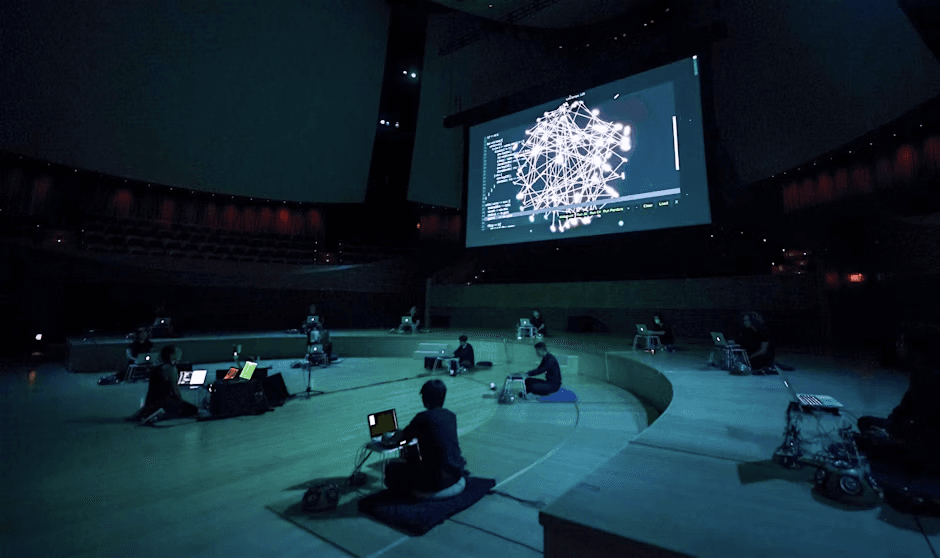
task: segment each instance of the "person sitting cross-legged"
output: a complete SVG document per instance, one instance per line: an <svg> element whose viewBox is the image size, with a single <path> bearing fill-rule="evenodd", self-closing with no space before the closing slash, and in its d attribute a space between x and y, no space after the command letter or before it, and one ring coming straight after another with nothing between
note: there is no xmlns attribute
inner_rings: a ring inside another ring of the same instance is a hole
<svg viewBox="0 0 940 558"><path fill-rule="evenodd" d="M439 379L432 379L423 384L420 393L426 410L417 414L405 429L396 431L392 438L392 444L418 439L418 452L408 452L411 458L390 460L385 469L385 486L393 491L404 493L439 493L464 481L466 461L462 455L458 441L456 415L443 407L446 395L446 385Z"/></svg>
<svg viewBox="0 0 940 558"><path fill-rule="evenodd" d="M534 347L537 355L542 359L540 365L535 369L526 373L529 377L525 379L526 393L531 393L537 395L549 395L555 393L560 389L562 381L561 377L560 366L556 357L549 353L544 342L537 342ZM546 374L546 380L537 379L531 376ZM520 393L520 397L524 398L525 394Z"/></svg>
<svg viewBox="0 0 940 558"><path fill-rule="evenodd" d="M199 411L197 407L183 400L178 384L179 376L177 364L182 359L182 350L173 345L167 345L161 349L160 354L161 364L152 368L144 405L139 411L132 416L132 420L143 420L147 422L154 422L158 420L185 417L196 417Z"/></svg>
<svg viewBox="0 0 940 558"><path fill-rule="evenodd" d="M468 339L466 335L459 336L459 346L454 352L454 361L451 362L450 376L471 368L475 365L475 357L473 347L468 343Z"/></svg>

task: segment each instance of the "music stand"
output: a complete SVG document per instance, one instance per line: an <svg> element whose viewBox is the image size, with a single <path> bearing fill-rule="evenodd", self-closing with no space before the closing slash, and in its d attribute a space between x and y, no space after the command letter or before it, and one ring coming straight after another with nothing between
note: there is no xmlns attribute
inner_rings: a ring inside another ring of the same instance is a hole
<svg viewBox="0 0 940 558"><path fill-rule="evenodd" d="M314 366L306 356L305 357L302 362L302 368L306 371L307 375L307 384L306 389L304 392L308 399L312 396L325 394L325 392L320 390L316 390L312 389L311 385L312 381L312 369Z"/></svg>

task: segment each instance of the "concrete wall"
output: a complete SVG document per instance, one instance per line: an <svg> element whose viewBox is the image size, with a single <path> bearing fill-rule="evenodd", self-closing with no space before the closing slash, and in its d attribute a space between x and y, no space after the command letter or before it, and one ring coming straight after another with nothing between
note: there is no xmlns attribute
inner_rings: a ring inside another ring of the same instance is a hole
<svg viewBox="0 0 940 558"><path fill-rule="evenodd" d="M435 317L447 319L449 328L510 328L522 317L528 317L534 308L541 309L546 317L549 333L570 331L611 333L632 337L636 323L651 324L653 312L661 311L680 340L706 340L710 331L737 332L740 312L753 309L765 315L778 341L799 342L824 338L827 332L820 318L820 296L812 277L799 276L786 278L765 277L638 281L526 284L462 285L433 285L430 293L432 324Z"/></svg>

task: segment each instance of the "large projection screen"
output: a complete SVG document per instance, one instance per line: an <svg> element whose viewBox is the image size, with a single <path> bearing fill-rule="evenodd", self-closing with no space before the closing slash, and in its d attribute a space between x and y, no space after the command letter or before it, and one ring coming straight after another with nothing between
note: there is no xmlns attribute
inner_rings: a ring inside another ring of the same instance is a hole
<svg viewBox="0 0 940 558"><path fill-rule="evenodd" d="M711 222L704 144L698 57L696 56L469 128L469 141L466 245L474 247L706 224Z"/></svg>

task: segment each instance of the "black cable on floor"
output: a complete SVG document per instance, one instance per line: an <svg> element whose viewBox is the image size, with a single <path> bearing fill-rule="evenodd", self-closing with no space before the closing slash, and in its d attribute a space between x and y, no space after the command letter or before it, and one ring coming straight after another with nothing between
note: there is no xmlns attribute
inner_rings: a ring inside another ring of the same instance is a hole
<svg viewBox="0 0 940 558"><path fill-rule="evenodd" d="M475 529L510 542L530 549L540 554L544 554L543 549L538 549L532 546L519 541L471 524L450 518L449 521Z"/></svg>
<svg viewBox="0 0 940 558"><path fill-rule="evenodd" d="M929 537L920 520L920 517L915 515L914 517L921 532L925 538L926 542L932 553L935 558L939 558L936 550L933 546Z"/></svg>
<svg viewBox="0 0 940 558"><path fill-rule="evenodd" d="M498 495L512 499L524 504L535 508L540 509L546 506L548 504L546 502L535 500L528 500L517 497L505 492L493 490L489 493Z"/></svg>

